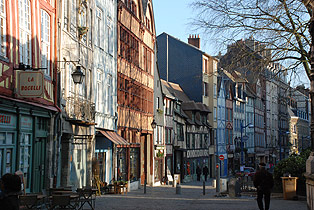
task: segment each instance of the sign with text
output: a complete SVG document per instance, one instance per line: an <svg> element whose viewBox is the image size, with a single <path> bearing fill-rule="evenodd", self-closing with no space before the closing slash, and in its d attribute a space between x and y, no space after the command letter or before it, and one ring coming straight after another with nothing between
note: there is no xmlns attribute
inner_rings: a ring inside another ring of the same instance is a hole
<svg viewBox="0 0 314 210"><path fill-rule="evenodd" d="M42 97L44 92L43 93L44 87L44 77L42 72L38 71L39 72L33 72L21 71L19 72L18 73L18 90L17 92L19 97L28 97L33 98L38 97Z"/></svg>

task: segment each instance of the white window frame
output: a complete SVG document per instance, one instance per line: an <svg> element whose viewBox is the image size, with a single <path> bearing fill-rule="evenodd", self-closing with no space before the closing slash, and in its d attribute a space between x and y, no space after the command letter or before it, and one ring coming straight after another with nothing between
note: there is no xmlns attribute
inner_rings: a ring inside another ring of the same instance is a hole
<svg viewBox="0 0 314 210"><path fill-rule="evenodd" d="M110 17L108 17L107 20L107 37L108 35L107 40L107 50L108 54L113 55L114 50L113 49L114 42L113 41L113 26L112 21Z"/></svg>
<svg viewBox="0 0 314 210"><path fill-rule="evenodd" d="M31 65L32 63L31 49L32 50L31 44L32 40L31 31L31 9L30 5L31 5L29 0L19 0L18 5L19 3L19 53L20 63L26 64L27 65Z"/></svg>
<svg viewBox="0 0 314 210"><path fill-rule="evenodd" d="M6 50L7 46L6 41L6 24L7 20L6 15L6 5L5 0L1 0L0 3L0 23L1 23L0 27L1 31L0 38L0 55L6 57Z"/></svg>
<svg viewBox="0 0 314 210"><path fill-rule="evenodd" d="M51 18L47 11L46 11L42 9L41 12L41 67L47 69L44 69L44 72L46 76L50 76L50 58L51 60L50 53L51 48L50 39L51 35L50 34L50 22L51 24L50 18Z"/></svg>
<svg viewBox="0 0 314 210"><path fill-rule="evenodd" d="M101 49L102 43L101 45L102 29L102 21L103 17L102 19L103 14L102 10L100 8L96 8L96 25L97 23L96 28L97 28L96 35L96 43L95 41L96 46L100 47Z"/></svg>
<svg viewBox="0 0 314 210"><path fill-rule="evenodd" d="M97 70L96 85L97 85L96 88L96 98L97 96L96 100L97 100L96 106L96 110L99 112L102 110L100 109L102 104L103 104L102 101L103 101L102 96L102 77L103 72L99 69Z"/></svg>

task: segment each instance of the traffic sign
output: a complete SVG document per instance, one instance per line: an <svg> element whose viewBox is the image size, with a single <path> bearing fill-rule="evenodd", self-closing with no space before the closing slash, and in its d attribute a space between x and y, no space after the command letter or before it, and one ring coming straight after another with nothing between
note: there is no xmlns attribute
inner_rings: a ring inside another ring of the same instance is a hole
<svg viewBox="0 0 314 210"><path fill-rule="evenodd" d="M219 155L219 158L222 162L224 159L224 155Z"/></svg>

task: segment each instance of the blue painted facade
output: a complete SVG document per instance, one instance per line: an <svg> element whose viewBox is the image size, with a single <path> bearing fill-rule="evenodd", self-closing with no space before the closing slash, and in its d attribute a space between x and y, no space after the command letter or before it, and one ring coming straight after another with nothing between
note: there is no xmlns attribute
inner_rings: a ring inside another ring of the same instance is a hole
<svg viewBox="0 0 314 210"><path fill-rule="evenodd" d="M158 48L157 53L158 61L157 59L158 66L160 73L160 77L166 81L173 82L179 84L191 100L198 102L202 102L202 58L204 52L193 46L184 42L165 33L161 33L157 38L157 44ZM168 70L168 76L167 73L167 68Z"/></svg>
<svg viewBox="0 0 314 210"><path fill-rule="evenodd" d="M217 116L217 155L219 158L219 155L224 155L225 158L223 162L221 161L220 173L222 177L224 177L228 175L228 160L227 155L226 136L225 138L226 130L226 94L225 81L223 77L218 77L217 81L218 91L217 107L218 111Z"/></svg>

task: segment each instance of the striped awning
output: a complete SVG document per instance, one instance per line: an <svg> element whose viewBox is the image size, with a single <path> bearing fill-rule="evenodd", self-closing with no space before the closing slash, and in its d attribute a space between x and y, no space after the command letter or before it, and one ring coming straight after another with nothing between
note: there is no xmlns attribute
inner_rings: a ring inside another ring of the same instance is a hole
<svg viewBox="0 0 314 210"><path fill-rule="evenodd" d="M118 145L129 145L129 143L123 138L115 132L113 131L107 131L99 130L100 133L115 144Z"/></svg>

